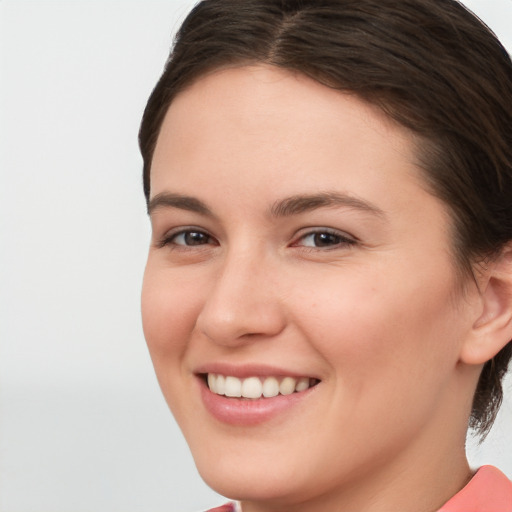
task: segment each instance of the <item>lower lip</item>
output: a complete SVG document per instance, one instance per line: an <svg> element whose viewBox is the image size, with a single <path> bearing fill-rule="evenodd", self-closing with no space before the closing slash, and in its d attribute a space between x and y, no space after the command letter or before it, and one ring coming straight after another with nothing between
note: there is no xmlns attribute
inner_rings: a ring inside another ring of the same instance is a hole
<svg viewBox="0 0 512 512"><path fill-rule="evenodd" d="M256 425L270 420L288 411L292 408L298 405L312 393L318 385L312 387L305 391L293 393L289 395L280 395L270 398L251 399L231 398L211 392L208 387L202 379L200 379L201 383L200 388L202 401L207 411L218 420L224 423L239 426L245 426Z"/></svg>

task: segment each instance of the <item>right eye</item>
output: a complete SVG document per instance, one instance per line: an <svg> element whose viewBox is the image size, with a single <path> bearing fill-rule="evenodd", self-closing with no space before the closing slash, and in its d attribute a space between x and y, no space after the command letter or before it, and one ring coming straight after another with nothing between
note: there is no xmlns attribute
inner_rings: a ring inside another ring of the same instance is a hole
<svg viewBox="0 0 512 512"><path fill-rule="evenodd" d="M197 229L185 229L178 232L167 234L160 243L160 246L172 246L189 247L206 245L214 243L214 239L206 233Z"/></svg>

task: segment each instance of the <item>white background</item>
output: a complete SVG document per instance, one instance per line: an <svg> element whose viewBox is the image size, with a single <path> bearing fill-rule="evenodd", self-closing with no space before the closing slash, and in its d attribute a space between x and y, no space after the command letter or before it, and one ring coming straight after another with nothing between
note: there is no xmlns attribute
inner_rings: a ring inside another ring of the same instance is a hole
<svg viewBox="0 0 512 512"><path fill-rule="evenodd" d="M200 481L179 431L161 398L143 339L139 309L139 293L149 233L141 184L141 161L137 147L138 124L147 98L161 71L175 30L193 2L187 1L4 1L0 1L0 480L0 512L191 512L223 501ZM512 478L512 388L492 435L480 449L470 449L472 464L496 463ZM467 2L495 31L511 51L512 47L512 0L475 0Z"/></svg>

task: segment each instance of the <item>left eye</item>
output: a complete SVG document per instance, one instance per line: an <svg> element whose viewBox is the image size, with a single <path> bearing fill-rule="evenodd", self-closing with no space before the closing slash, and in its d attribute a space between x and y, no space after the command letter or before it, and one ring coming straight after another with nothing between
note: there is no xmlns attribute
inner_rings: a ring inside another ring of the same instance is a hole
<svg viewBox="0 0 512 512"><path fill-rule="evenodd" d="M301 237L299 241L296 245L300 245L305 247L322 248L329 248L344 245L350 245L355 243L355 241L338 233L326 231L315 232L309 233Z"/></svg>
<svg viewBox="0 0 512 512"><path fill-rule="evenodd" d="M170 238L169 242L176 245L185 246L194 246L203 245L211 243L211 237L205 233L198 231L193 230L189 230L178 233Z"/></svg>

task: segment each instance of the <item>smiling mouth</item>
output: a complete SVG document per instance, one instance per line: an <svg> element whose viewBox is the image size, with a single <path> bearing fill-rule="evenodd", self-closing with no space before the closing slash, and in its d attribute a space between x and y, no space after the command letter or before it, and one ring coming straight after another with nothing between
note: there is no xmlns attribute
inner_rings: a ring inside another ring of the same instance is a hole
<svg viewBox="0 0 512 512"><path fill-rule="evenodd" d="M302 377L298 378L290 377L276 377L272 376L264 377L258 377L254 376L242 379L233 376L209 373L204 376L209 389L215 394L232 398L243 398L256 400L262 398L271 398L281 395L288 395L303 392L318 384L320 380L310 377Z"/></svg>

